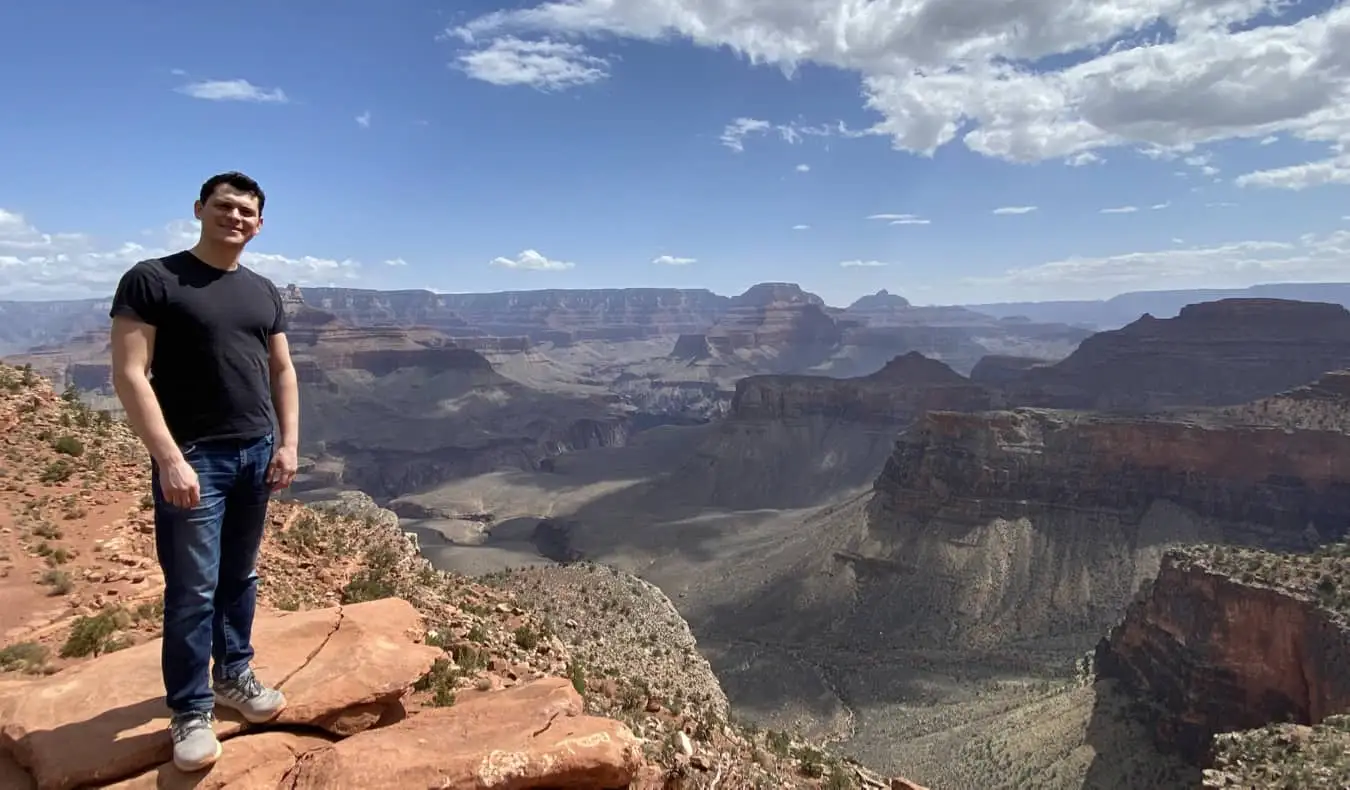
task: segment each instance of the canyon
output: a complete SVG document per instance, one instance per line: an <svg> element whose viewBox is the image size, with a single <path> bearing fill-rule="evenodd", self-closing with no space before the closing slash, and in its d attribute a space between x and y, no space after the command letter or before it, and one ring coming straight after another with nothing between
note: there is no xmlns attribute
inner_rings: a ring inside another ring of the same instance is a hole
<svg viewBox="0 0 1350 790"><path fill-rule="evenodd" d="M489 321L492 299L439 304L422 295L287 291L308 443L298 497L318 502L359 487L393 510L439 569L487 578L514 568L607 565L656 585L686 621L737 713L765 727L798 731L876 768L938 787L1194 787L1211 764L1231 773L1250 732L1285 717L1323 737L1349 704L1337 674L1344 661L1341 548L1350 508L1350 312L1338 304L1259 298L1198 303L1101 332L948 308L923 308L884 292L836 309L792 284L766 283L723 301L691 292L586 298L560 291L514 297L518 318ZM97 333L80 345L34 350L31 364L79 352L96 365Z"/></svg>

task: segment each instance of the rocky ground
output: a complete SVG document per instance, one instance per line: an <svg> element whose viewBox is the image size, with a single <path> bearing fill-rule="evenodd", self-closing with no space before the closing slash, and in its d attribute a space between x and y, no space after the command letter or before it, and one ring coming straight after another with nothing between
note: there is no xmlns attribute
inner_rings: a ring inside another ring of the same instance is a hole
<svg viewBox="0 0 1350 790"><path fill-rule="evenodd" d="M481 580L431 569L393 516L358 495L322 510L276 502L260 565L259 671L286 690L292 704L277 727L253 728L222 718L227 756L195 788L376 787L446 782L435 786L516 787L885 787L888 781L790 736L727 723L725 697L670 602L650 585L612 570L590 566L516 571ZM17 368L0 365L0 630L0 785L7 787L178 787L184 779L163 765L168 756L157 659L162 583L153 556L146 459L126 427L52 391L48 383ZM482 760L496 752L512 758L492 769ZM76 760L68 746L78 740L90 749Z"/></svg>
<svg viewBox="0 0 1350 790"><path fill-rule="evenodd" d="M1215 738L1215 766L1205 771L1204 787L1208 789L1245 790L1339 790L1350 786L1350 715L1330 716L1318 727L1289 724L1273 724L1262 729L1221 735Z"/></svg>

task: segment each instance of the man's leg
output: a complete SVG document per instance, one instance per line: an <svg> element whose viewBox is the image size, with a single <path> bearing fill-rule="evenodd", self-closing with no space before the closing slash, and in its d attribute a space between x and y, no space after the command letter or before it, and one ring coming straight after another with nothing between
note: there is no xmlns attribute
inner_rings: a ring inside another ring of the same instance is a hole
<svg viewBox="0 0 1350 790"><path fill-rule="evenodd" d="M216 702L239 711L248 721L259 723L273 720L285 708L285 700L280 691L268 688L258 681L249 666L255 652L251 641L257 586L256 564L265 528L270 491L265 475L273 451L273 440L270 436L239 447L239 473L227 498L221 533L221 557L219 582L215 594L215 614L213 622L214 689Z"/></svg>
<svg viewBox="0 0 1350 790"><path fill-rule="evenodd" d="M174 762L183 770L192 771L211 765L218 757L221 749L212 729L213 696L209 682L209 665L212 649L212 615L220 561L221 533L227 494L236 476L236 458L208 446L190 447L185 456L198 475L201 501L193 508L180 508L164 499L157 466L152 468L152 493L154 498L156 553L165 578L163 631L161 665L167 704L173 715L171 726L174 744Z"/></svg>

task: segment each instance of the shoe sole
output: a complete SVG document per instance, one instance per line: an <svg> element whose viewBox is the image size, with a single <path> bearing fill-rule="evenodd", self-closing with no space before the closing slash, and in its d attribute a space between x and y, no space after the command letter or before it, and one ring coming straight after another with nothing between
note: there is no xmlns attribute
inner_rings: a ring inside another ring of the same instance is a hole
<svg viewBox="0 0 1350 790"><path fill-rule="evenodd" d="M217 697L215 701L217 705L222 705L242 715L247 722L251 724L265 724L273 721L283 713L287 707L286 701L278 708L265 716L256 718L251 716L244 708L223 697Z"/></svg>
<svg viewBox="0 0 1350 790"><path fill-rule="evenodd" d="M175 759L173 764L181 771L187 773L195 773L206 769L214 765L220 758L223 752L222 744L218 741L216 744L214 755L200 762L188 764Z"/></svg>

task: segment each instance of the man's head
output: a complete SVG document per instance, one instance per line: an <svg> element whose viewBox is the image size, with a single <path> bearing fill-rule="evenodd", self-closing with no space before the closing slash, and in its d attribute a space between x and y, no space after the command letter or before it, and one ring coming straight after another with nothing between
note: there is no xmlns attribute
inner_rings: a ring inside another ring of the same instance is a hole
<svg viewBox="0 0 1350 790"><path fill-rule="evenodd" d="M241 173L229 172L213 176L203 183L198 200L194 206L194 215L201 223L202 241L215 244L242 246L256 236L263 224L262 213L265 201L264 192L255 180Z"/></svg>

